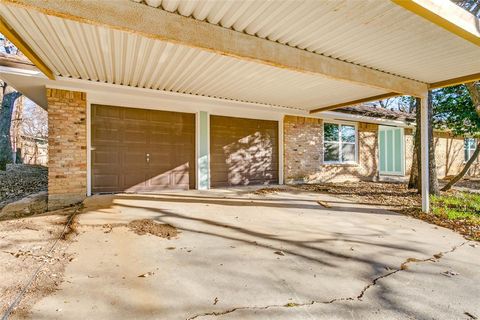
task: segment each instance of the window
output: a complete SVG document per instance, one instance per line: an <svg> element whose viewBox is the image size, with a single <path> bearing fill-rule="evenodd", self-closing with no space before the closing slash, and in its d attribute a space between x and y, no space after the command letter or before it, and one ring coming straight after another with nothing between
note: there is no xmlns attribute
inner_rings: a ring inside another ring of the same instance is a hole
<svg viewBox="0 0 480 320"><path fill-rule="evenodd" d="M356 162L356 128L354 125L350 125L331 123L324 123L324 162L329 163L351 163Z"/></svg>
<svg viewBox="0 0 480 320"><path fill-rule="evenodd" d="M465 154L464 152L465 158L465 162L466 162L470 159L474 152L476 148L476 143L475 139L471 138L465 138L464 141L464 148Z"/></svg>

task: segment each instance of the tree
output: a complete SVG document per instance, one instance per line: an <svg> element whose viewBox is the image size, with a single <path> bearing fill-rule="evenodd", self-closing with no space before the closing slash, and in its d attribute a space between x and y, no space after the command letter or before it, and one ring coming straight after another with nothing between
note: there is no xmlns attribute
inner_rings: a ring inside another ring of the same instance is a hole
<svg viewBox="0 0 480 320"><path fill-rule="evenodd" d="M418 125L414 134L414 138L412 160L412 164L408 186L409 189L417 189L420 194L421 190L421 180L419 178L421 171L421 163L419 160L420 150L419 152L419 147L421 144L420 128ZM414 108L416 115L416 123L420 123L421 117L420 100L419 98L410 99L413 101Z"/></svg>
<svg viewBox="0 0 480 320"><path fill-rule="evenodd" d="M451 130L454 135L475 138L480 138L480 97L478 85L470 82L469 84L449 87L434 91L434 105L435 111L434 126L438 128ZM447 191L457 182L461 180L468 171L480 152L480 144L477 144L475 151L463 168L446 186L442 188L442 191Z"/></svg>
<svg viewBox="0 0 480 320"><path fill-rule="evenodd" d="M476 0L451 0L455 3L466 10L470 12L477 17L480 18L480 1Z"/></svg>
<svg viewBox="0 0 480 320"><path fill-rule="evenodd" d="M429 194L434 195L439 195L440 193L437 174L435 147L433 131L433 125L428 125L428 153L429 153L428 157L429 179ZM430 124L433 123L433 117L434 113L433 106L433 100L432 91L428 91L428 121ZM420 151L418 156L421 155Z"/></svg>
<svg viewBox="0 0 480 320"><path fill-rule="evenodd" d="M13 88L9 87L7 83L3 82L1 84L0 123L0 170L6 170L6 164L13 162L12 156L11 139L10 135L12 115L14 107L15 102L22 94L13 90Z"/></svg>
<svg viewBox="0 0 480 320"><path fill-rule="evenodd" d="M480 117L480 92L479 83L469 82L471 83L466 83L465 85L469 92L470 98L473 103L474 108L478 116Z"/></svg>

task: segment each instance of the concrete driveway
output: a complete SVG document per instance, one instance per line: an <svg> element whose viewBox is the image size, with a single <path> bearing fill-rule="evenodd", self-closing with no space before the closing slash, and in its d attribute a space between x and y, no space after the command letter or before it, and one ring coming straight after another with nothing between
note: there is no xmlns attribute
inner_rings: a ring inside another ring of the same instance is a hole
<svg viewBox="0 0 480 320"><path fill-rule="evenodd" d="M205 192L196 191L147 195L99 196L87 199L85 212L78 217L80 234L68 249L76 257L67 267L61 289L41 300L32 309L31 319L302 319L472 319L480 316L480 247L449 230L376 208L354 204L332 197L292 190L275 194L253 195L250 189L231 189ZM181 232L178 237L169 240L151 235L138 235L125 227L105 227L146 217L175 226ZM317 203L319 198L333 206L327 209ZM151 272L147 278L137 276Z"/></svg>

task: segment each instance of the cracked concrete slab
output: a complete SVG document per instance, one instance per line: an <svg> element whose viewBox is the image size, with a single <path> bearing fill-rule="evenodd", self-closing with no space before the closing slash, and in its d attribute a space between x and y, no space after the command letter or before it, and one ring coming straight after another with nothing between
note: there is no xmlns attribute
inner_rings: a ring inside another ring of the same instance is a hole
<svg viewBox="0 0 480 320"><path fill-rule="evenodd" d="M87 200L85 212L78 218L79 236L69 250L77 256L66 269L64 281L59 291L37 303L32 310L31 319L124 318L153 319L343 319L347 318L364 319L406 318L468 319L464 312L478 315L477 304L480 270L479 249L466 244L450 252L466 240L449 230L373 207L354 204L332 197L293 190L260 196L252 194L250 189L231 189L206 192L195 191L166 193L161 195L125 195L93 197ZM179 237L169 240L147 235L138 235L123 227L109 228L104 226L146 218L175 226L180 232ZM440 274L448 269L460 274L450 277ZM318 200L328 202L331 208L320 206ZM137 277L149 272L150 277Z"/></svg>

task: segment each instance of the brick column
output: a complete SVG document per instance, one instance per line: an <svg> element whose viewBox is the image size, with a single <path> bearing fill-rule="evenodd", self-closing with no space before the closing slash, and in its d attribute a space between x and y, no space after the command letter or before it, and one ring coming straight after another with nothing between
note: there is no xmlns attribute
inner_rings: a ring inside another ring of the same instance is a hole
<svg viewBox="0 0 480 320"><path fill-rule="evenodd" d="M86 151L87 147L86 130L86 93L65 90L53 89L47 89L48 111L48 129L49 133L48 140L49 158L48 165L49 169L48 178L48 209L52 210L80 202L86 197L87 189L87 156Z"/></svg>

